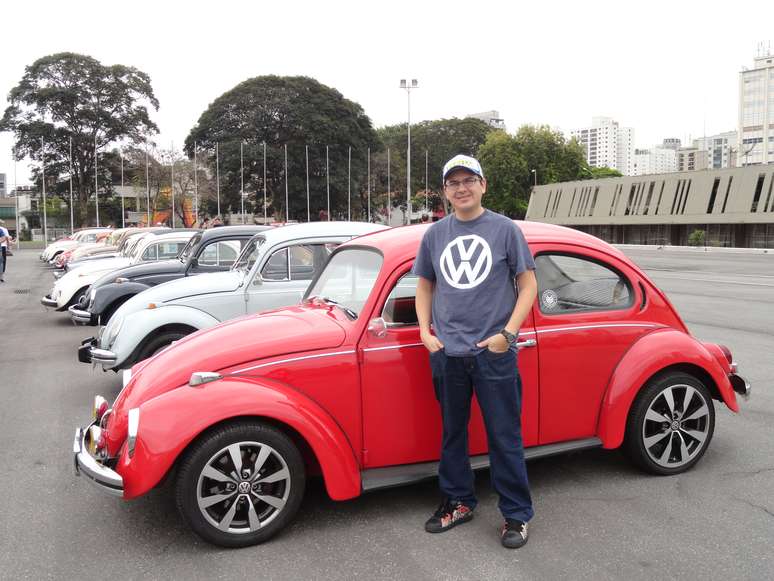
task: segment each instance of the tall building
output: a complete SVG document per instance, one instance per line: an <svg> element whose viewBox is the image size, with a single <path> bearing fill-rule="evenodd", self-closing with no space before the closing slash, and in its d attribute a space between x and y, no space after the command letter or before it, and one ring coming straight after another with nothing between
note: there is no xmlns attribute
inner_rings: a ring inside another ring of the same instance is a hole
<svg viewBox="0 0 774 581"><path fill-rule="evenodd" d="M677 162L677 172L695 171L708 169L708 158L707 151L693 147L684 147L676 150Z"/></svg>
<svg viewBox="0 0 774 581"><path fill-rule="evenodd" d="M738 146L737 158L739 165L765 164L774 162L774 57L767 51L754 59L753 69L744 69L740 72L739 85Z"/></svg>
<svg viewBox="0 0 774 581"><path fill-rule="evenodd" d="M646 149L635 149L634 155L633 168L631 175L636 176L669 173L677 171L677 154L675 150L671 148L657 147Z"/></svg>
<svg viewBox="0 0 774 581"><path fill-rule="evenodd" d="M4 173L0 173L0 198L4 198L7 196L6 181L6 174Z"/></svg>
<svg viewBox="0 0 774 581"><path fill-rule="evenodd" d="M680 138L665 138L662 143L662 148L675 150L679 149L682 145Z"/></svg>
<svg viewBox="0 0 774 581"><path fill-rule="evenodd" d="M608 167L616 169L625 175L632 175L634 168L634 128L622 127L610 117L593 117L591 126L571 131L570 135L578 140L584 147L586 151L586 162L593 167Z"/></svg>
<svg viewBox="0 0 774 581"><path fill-rule="evenodd" d="M498 129L505 131L506 129L504 119L501 118L498 111L494 110L486 111L486 112L471 114L466 117L478 119L484 121L493 128Z"/></svg>
<svg viewBox="0 0 774 581"><path fill-rule="evenodd" d="M708 168L713 169L720 169L734 167L736 166L737 149L738 134L735 130L714 135L708 136L693 140L693 147L699 149L707 151L708 161Z"/></svg>

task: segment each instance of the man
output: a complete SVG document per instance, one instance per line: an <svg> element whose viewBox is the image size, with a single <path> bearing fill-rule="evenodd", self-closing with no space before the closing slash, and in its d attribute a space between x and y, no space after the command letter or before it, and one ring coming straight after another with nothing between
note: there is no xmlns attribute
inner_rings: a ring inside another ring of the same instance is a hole
<svg viewBox="0 0 774 581"><path fill-rule="evenodd" d="M534 515L526 470L521 434L521 388L515 343L520 326L528 314L537 294L534 261L521 231L510 219L482 208L482 198L486 191L486 181L479 162L471 157L459 155L448 161L443 170L444 193L454 212L432 225L424 236L412 271L419 277L416 296L416 306L422 342L429 351L434 387L441 409L443 425L442 449L439 470L439 485L445 500L424 526L428 532L439 533L470 520L477 502L474 491L474 478L469 459L467 432L472 395L475 391L484 419L488 439L492 484L499 496L499 508L505 520L501 533L501 543L508 548L519 548L528 541L528 522Z"/></svg>
<svg viewBox="0 0 774 581"><path fill-rule="evenodd" d="M4 282L4 275L6 268L7 253L12 241L9 231L5 228L5 224L4 220L0 219L0 282Z"/></svg>

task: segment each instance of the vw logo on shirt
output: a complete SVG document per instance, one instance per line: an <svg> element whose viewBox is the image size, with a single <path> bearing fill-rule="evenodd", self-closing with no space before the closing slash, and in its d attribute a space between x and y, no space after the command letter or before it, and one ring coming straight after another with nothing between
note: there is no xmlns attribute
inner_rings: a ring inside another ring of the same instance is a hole
<svg viewBox="0 0 774 581"><path fill-rule="evenodd" d="M454 239L446 246L440 258L440 270L448 284L457 289L468 289L476 287L486 279L492 267L492 255L490 247L484 239L477 235L463 235Z"/></svg>

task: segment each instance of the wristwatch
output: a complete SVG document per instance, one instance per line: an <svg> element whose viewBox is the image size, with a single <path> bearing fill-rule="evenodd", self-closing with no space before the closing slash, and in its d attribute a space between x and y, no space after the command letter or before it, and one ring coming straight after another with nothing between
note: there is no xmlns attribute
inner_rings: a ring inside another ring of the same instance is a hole
<svg viewBox="0 0 774 581"><path fill-rule="evenodd" d="M517 335L512 333L511 333L505 329L504 329L499 332L506 338L509 346L514 344L515 343L517 339Z"/></svg>

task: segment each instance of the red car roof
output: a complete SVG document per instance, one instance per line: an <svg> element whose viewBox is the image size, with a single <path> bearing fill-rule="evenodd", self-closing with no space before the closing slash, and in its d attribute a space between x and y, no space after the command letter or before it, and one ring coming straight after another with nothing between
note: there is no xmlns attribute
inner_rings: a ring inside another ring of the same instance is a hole
<svg viewBox="0 0 774 581"><path fill-rule="evenodd" d="M400 262L414 258L422 237L431 224L421 224L388 229L362 236L352 241L351 244L372 246L381 250L385 256L389 255ZM606 242L589 234L570 228L556 225L537 222L515 220L514 222L520 227L528 243L547 242L558 242L596 249L629 261L622 252Z"/></svg>

